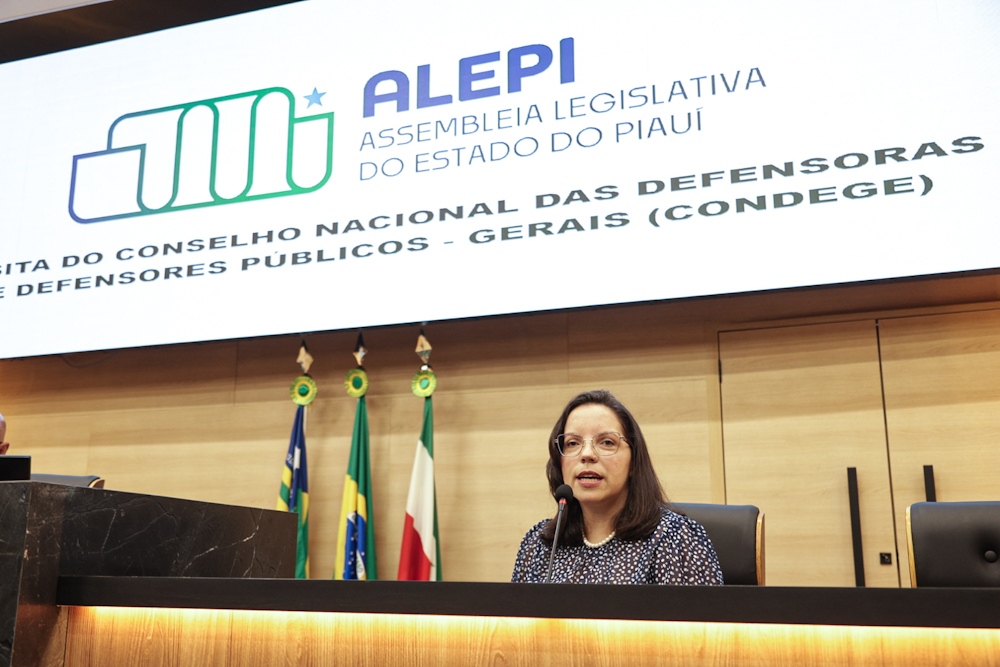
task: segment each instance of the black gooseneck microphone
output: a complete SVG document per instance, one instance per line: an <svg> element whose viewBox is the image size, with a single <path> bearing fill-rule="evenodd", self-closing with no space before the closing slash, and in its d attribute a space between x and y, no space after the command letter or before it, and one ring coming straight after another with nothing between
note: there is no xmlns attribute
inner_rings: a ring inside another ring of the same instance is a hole
<svg viewBox="0 0 1000 667"><path fill-rule="evenodd" d="M555 532L554 533L552 548L546 576L545 583L550 583L551 580L554 558L561 530L563 514L568 502L573 499L573 492L569 485L563 484L556 489L554 496L558 503Z"/></svg>

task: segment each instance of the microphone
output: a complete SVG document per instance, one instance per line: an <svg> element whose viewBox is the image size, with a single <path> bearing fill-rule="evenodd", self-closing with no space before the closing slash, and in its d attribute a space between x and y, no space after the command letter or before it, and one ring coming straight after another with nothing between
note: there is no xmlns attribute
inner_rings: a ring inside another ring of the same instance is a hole
<svg viewBox="0 0 1000 667"><path fill-rule="evenodd" d="M546 576L545 583L550 583L551 579L555 553L558 543L564 511L569 500L573 499L573 493L571 487L565 484L561 484L556 490L554 496L558 503L555 532L554 533L552 548Z"/></svg>

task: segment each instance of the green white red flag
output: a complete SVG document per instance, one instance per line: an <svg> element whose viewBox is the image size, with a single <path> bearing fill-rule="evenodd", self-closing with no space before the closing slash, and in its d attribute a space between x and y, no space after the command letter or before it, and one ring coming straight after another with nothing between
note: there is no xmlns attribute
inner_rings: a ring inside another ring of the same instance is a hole
<svg viewBox="0 0 1000 667"><path fill-rule="evenodd" d="M432 397L426 396L421 434L417 444L406 507L406 514L398 575L399 580L441 581L440 554L434 469Z"/></svg>

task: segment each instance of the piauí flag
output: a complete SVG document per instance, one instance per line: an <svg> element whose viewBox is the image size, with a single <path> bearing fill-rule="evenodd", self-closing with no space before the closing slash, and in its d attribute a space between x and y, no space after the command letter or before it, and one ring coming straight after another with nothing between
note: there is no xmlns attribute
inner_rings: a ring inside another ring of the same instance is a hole
<svg viewBox="0 0 1000 667"><path fill-rule="evenodd" d="M423 425L416 449L416 454L412 471L408 496L398 576L399 580L441 581L440 553L435 486L433 447L433 415L431 397L425 397Z"/></svg>
<svg viewBox="0 0 1000 667"><path fill-rule="evenodd" d="M376 580L377 574L373 519L369 448L369 430L365 396L361 396L358 400L350 457L346 475L338 535L334 579L343 580Z"/></svg>
<svg viewBox="0 0 1000 667"><path fill-rule="evenodd" d="M296 578L309 578L308 537L308 513L309 505L305 432L305 406L300 405L297 409L282 477L282 483L277 503L277 510L297 512L299 516L297 536L296 561Z"/></svg>

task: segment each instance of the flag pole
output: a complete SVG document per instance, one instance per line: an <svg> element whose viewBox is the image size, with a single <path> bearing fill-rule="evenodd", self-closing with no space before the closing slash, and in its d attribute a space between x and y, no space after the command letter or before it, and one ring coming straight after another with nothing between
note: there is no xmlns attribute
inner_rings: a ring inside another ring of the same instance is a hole
<svg viewBox="0 0 1000 667"><path fill-rule="evenodd" d="M309 579L308 531L308 511L309 505L308 482L305 430L307 408L314 400L318 391L317 385L308 372L313 360L303 339L297 360L303 373L293 381L290 390L291 398L297 407L277 501L277 509L298 513L296 537L296 578Z"/></svg>
<svg viewBox="0 0 1000 667"><path fill-rule="evenodd" d="M350 456L345 481L338 531L336 556L333 579L377 580L377 567L375 546L370 465L370 442L366 398L369 382L367 374L362 364L368 350L364 347L363 335L359 333L354 354L358 366L346 374L345 387L348 395L358 399Z"/></svg>

